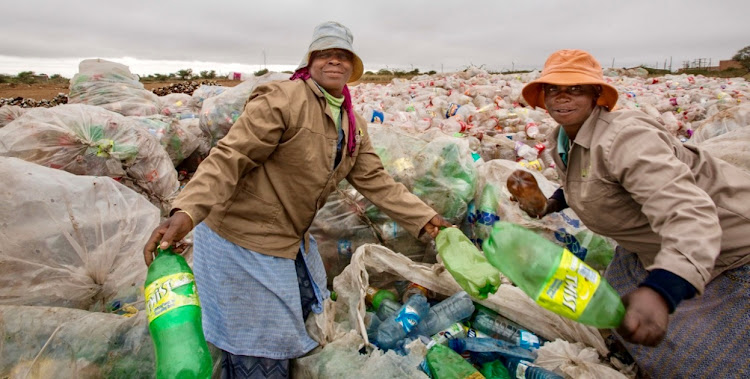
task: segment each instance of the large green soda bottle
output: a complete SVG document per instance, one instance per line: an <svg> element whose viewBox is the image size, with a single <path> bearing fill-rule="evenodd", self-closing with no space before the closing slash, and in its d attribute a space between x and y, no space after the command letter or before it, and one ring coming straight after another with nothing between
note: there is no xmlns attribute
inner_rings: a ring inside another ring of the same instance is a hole
<svg viewBox="0 0 750 379"><path fill-rule="evenodd" d="M153 340L156 358L156 378L210 378L212 373L212 361L202 328L201 309L192 271L183 257L174 253L171 247L164 250L158 249L158 254L148 269L145 288L146 307L150 334Z"/></svg>
<svg viewBox="0 0 750 379"><path fill-rule="evenodd" d="M613 328L621 325L625 310L618 294L600 275L565 248L561 247L525 228L509 222L499 222L494 225L489 238L482 246L488 261L498 269L541 306L560 315L582 323L600 328Z"/></svg>

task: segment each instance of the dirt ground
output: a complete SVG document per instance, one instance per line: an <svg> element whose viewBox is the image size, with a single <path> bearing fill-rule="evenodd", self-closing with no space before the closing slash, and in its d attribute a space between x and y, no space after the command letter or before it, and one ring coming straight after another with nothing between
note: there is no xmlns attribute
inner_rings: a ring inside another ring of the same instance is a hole
<svg viewBox="0 0 750 379"><path fill-rule="evenodd" d="M68 82L48 82L46 83L25 84L15 83L0 83L0 98L13 98L18 97L34 99L35 100L52 99L60 93L68 95L69 91ZM355 85L361 82L387 83L393 78L389 77L374 75L367 75L361 80L351 85ZM172 84L183 82L176 79L176 81L152 82L144 82L144 87L148 90L169 86ZM242 81L223 79L213 79L213 81L222 86L231 87L238 85ZM202 80L194 80L199 83Z"/></svg>
<svg viewBox="0 0 750 379"><path fill-rule="evenodd" d="M52 99L60 93L69 94L69 88L67 83L58 83L48 82L46 83L27 84L7 83L0 83L0 98L11 98L18 97L29 98L37 100L48 99ZM148 90L162 87L166 87L172 84L182 82L180 81L168 81L166 82L145 82L144 87ZM214 79L213 81L219 85L231 87L241 83L241 81L222 79Z"/></svg>

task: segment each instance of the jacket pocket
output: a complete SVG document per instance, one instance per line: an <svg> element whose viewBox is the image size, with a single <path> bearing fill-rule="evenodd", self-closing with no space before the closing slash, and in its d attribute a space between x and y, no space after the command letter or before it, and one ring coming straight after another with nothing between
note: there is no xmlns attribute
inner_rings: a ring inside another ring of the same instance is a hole
<svg viewBox="0 0 750 379"><path fill-rule="evenodd" d="M225 228L239 234L254 234L266 237L274 228L281 210L281 206L265 199L250 191L245 183L239 190L224 219L223 226Z"/></svg>

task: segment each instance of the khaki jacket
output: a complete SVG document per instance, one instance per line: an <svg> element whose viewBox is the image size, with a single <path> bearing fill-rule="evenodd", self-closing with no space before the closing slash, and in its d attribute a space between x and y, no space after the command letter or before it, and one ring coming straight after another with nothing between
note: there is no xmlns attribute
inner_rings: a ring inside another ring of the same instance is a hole
<svg viewBox="0 0 750 379"><path fill-rule="evenodd" d="M624 248L637 254L647 270L664 269L678 275L689 282L702 294L707 282L723 272L750 262L750 174L717 158L690 144L683 144L654 119L638 111L607 111L597 106L571 142L567 167L561 160L557 150L558 126L551 134L553 153L562 181L567 203L592 231L612 238Z"/></svg>
<svg viewBox="0 0 750 379"><path fill-rule="evenodd" d="M356 149L352 158L343 146L341 163L333 170L338 135L330 109L323 94L312 80L295 80L269 83L258 87L252 94L243 113L224 138L219 141L175 201L173 207L185 210L192 216L196 225L202 221L224 238L240 246L263 254L294 259L299 249L300 242L310 226L316 214L340 181L346 178L358 191L416 237L424 226L437 213L390 176L384 169L372 146L364 119L357 114ZM344 145L348 139L349 130L347 113L341 109L341 125L345 133Z"/></svg>

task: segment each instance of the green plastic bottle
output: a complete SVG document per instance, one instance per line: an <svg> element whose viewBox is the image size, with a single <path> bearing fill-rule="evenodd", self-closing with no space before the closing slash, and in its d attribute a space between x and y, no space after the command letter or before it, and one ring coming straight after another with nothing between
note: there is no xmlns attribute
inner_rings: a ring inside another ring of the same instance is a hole
<svg viewBox="0 0 750 379"><path fill-rule="evenodd" d="M382 302L386 299L397 301L397 295L390 291L381 289L374 287L369 286L366 291L365 298L366 302L372 305L375 311L379 309Z"/></svg>
<svg viewBox="0 0 750 379"><path fill-rule="evenodd" d="M200 304L192 271L183 257L174 253L171 247L165 250L157 249L158 254L148 269L145 287L146 308L150 334L153 340L156 358L156 378L210 378L212 373L212 359L203 333Z"/></svg>
<svg viewBox="0 0 750 379"><path fill-rule="evenodd" d="M499 222L495 224L488 240L484 242L483 249L488 261L498 269L541 306L560 315L597 328L615 328L621 324L625 310L618 294L598 273L566 249L523 227L509 222Z"/></svg>
<svg viewBox="0 0 750 379"><path fill-rule="evenodd" d="M436 247L445 267L465 292L475 298L486 299L488 294L496 292L501 282L500 272L488 262L484 254L478 250L459 228L444 228L439 233L436 239Z"/></svg>
<svg viewBox="0 0 750 379"><path fill-rule="evenodd" d="M460 355L448 347L434 342L433 340L428 346L428 351L426 357L427 365L429 369L430 375L433 379L479 379L484 377L480 372Z"/></svg>

